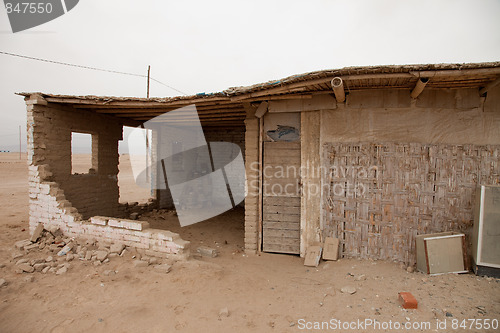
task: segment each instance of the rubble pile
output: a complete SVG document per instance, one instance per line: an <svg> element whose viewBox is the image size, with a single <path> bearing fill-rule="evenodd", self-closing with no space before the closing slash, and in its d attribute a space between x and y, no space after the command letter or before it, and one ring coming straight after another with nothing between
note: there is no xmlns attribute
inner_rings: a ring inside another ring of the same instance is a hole
<svg viewBox="0 0 500 333"><path fill-rule="evenodd" d="M141 254L134 248L130 248L121 243L111 243L100 241L99 242L94 239L78 239L65 237L59 228L55 227L44 228L43 224L39 223L30 239L18 241L14 245L17 251L12 256L12 261L15 262L15 272L21 274L39 272L43 274L52 273L59 275L65 274L72 266L71 262L76 260L88 263L97 266L106 264L115 257L127 255L134 260L133 267L147 267L151 264L156 272L169 273L171 269L171 265L162 262L162 258L155 257L153 253L147 253L150 255ZM114 275L116 271L106 270L104 275ZM34 252L40 258L25 258Z"/></svg>

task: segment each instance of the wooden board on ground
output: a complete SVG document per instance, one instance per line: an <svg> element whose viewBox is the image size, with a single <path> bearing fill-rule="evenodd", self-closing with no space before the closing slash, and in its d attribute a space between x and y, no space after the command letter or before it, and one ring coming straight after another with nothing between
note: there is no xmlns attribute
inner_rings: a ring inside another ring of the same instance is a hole
<svg viewBox="0 0 500 333"><path fill-rule="evenodd" d="M319 265L319 261L321 257L322 250L322 246L310 246L307 250L307 251L304 262L304 266L316 267Z"/></svg>
<svg viewBox="0 0 500 333"><path fill-rule="evenodd" d="M446 233L419 235L417 237L417 260L417 270L430 274L457 273L465 272L467 271L465 266L464 255L465 235L460 233L452 232L446 232Z"/></svg>
<svg viewBox="0 0 500 333"><path fill-rule="evenodd" d="M323 260L336 260L338 259L339 239L337 238L330 237L326 237L324 244L323 250L323 254L322 256Z"/></svg>

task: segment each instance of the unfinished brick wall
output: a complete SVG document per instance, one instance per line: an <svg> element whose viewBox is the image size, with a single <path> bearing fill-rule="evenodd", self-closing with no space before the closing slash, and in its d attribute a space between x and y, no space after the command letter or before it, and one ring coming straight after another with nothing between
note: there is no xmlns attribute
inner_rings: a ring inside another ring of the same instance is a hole
<svg viewBox="0 0 500 333"><path fill-rule="evenodd" d="M254 164L259 161L258 157L259 153L259 119L252 115L248 115L245 121L246 130L245 131L245 165L247 181L247 194L245 200L245 250L249 253L256 253L259 246L258 234L259 222L259 207L258 203L259 197L259 187L258 167Z"/></svg>
<svg viewBox="0 0 500 333"><path fill-rule="evenodd" d="M90 238L107 242L116 242L145 251L150 256L168 256L179 259L183 259L189 256L189 242L181 239L179 235L169 231L149 228L149 222L102 216L94 216L85 221L78 212L65 197L64 193L55 182L40 182L35 180L30 183L30 231L33 232L39 222L43 223L45 228L59 228L65 236L73 237ZM50 175L47 165L33 166L32 164L29 168L30 175L37 179L41 175Z"/></svg>
<svg viewBox="0 0 500 333"><path fill-rule="evenodd" d="M50 165L51 176L40 179L41 181L50 180L56 182L72 205L85 219L95 215L108 215L113 216L118 214L118 208L119 190L117 181L118 167L118 141L122 139L122 125L109 117L58 105L44 103L40 100L27 100L28 138L28 162L29 166ZM96 172L84 174L71 174L71 132L80 132L92 134L92 167ZM30 186L34 179L30 176Z"/></svg>
<svg viewBox="0 0 500 333"><path fill-rule="evenodd" d="M151 229L147 222L117 218L121 215L117 180L118 168L118 142L122 135L122 125L117 119L49 103L38 95L32 95L27 100L28 139L29 199L30 218L29 223L31 233L40 222L47 228L57 227L67 236L89 238L110 242L118 242L144 251L150 255L186 258L189 254L189 242L182 240L178 234L163 230ZM93 134L92 147L92 167L94 171L87 174L71 174L71 131L89 133Z"/></svg>

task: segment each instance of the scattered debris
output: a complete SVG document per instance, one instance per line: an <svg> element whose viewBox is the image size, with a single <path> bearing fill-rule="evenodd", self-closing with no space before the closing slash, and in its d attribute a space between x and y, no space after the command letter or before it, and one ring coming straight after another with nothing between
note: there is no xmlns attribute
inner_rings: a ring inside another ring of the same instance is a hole
<svg viewBox="0 0 500 333"><path fill-rule="evenodd" d="M444 312L441 309L433 308L432 311L433 314L435 319L438 319L443 317L444 316Z"/></svg>
<svg viewBox="0 0 500 333"><path fill-rule="evenodd" d="M19 259L16 263L16 265L19 265L25 263L29 263L29 260L24 258L23 259Z"/></svg>
<svg viewBox="0 0 500 333"><path fill-rule="evenodd" d="M154 268L157 271L165 274L170 272L171 270L171 266L167 264L162 264L160 265L155 265Z"/></svg>
<svg viewBox="0 0 500 333"><path fill-rule="evenodd" d="M67 267L64 266L60 268L56 271L56 275L60 275L64 274L68 271Z"/></svg>
<svg viewBox="0 0 500 333"><path fill-rule="evenodd" d="M397 295L399 295L399 300L403 308L408 309L417 309L418 307L418 303L416 299L411 293L407 292L401 292Z"/></svg>
<svg viewBox="0 0 500 333"><path fill-rule="evenodd" d="M33 267L35 271L40 272L46 267L47 267L47 264L43 263L37 263L39 264L34 264Z"/></svg>
<svg viewBox="0 0 500 333"><path fill-rule="evenodd" d="M408 273L413 273L415 270L413 266L408 266L406 270L407 270Z"/></svg>
<svg viewBox="0 0 500 333"><path fill-rule="evenodd" d="M25 277L24 276L24 281L29 283L33 282L35 278L34 277L33 275L29 275Z"/></svg>
<svg viewBox="0 0 500 333"><path fill-rule="evenodd" d="M344 293L352 294L356 293L357 289L352 286L345 286L341 288L341 292Z"/></svg>
<svg viewBox="0 0 500 333"><path fill-rule="evenodd" d="M133 261L134 267L147 267L152 264L155 270L164 273L169 273L171 269L170 265L162 263L160 258L147 256L137 252L137 250L128 248L122 243L99 242L94 239L76 239L64 236L60 229L56 227L43 228L43 224L39 222L31 239L27 239L16 242L14 246L17 249L25 253L15 251L11 256L13 262L15 262L14 270L17 274L38 272L42 274L53 273L60 275L67 273L70 268L69 262L78 259L81 261L91 261L92 265L97 266L107 264L111 258L122 256L126 253L135 254L132 258L143 259ZM44 257L35 259L22 258L33 249L38 249L44 252ZM114 270L105 270L104 275L108 276L117 274ZM31 281L33 277L29 277L25 280ZM155 253L151 253L151 256L157 255Z"/></svg>
<svg viewBox="0 0 500 333"><path fill-rule="evenodd" d="M213 258L218 256L217 250L206 246L200 246L199 248L198 246L197 252L202 256L208 257L212 257Z"/></svg>
<svg viewBox="0 0 500 333"><path fill-rule="evenodd" d="M108 254L108 252L103 250L101 250L96 252L96 260L101 261L101 262L105 260L107 258Z"/></svg>
<svg viewBox="0 0 500 333"><path fill-rule="evenodd" d="M31 273L35 271L34 267L33 267L28 263L22 263L18 265L17 265L19 269L23 272Z"/></svg>
<svg viewBox="0 0 500 333"><path fill-rule="evenodd" d="M34 243L38 241L38 240L41 236L44 229L44 225L42 223L38 223L38 224L33 233L30 239L30 241Z"/></svg>
<svg viewBox="0 0 500 333"><path fill-rule="evenodd" d="M366 275L362 274L360 275L355 277L355 280L358 281L365 281L366 279Z"/></svg>
<svg viewBox="0 0 500 333"><path fill-rule="evenodd" d="M304 266L316 267L319 265L319 261L321 257L322 251L322 247L320 246L310 246L307 250L307 251L304 262Z"/></svg>
<svg viewBox="0 0 500 333"><path fill-rule="evenodd" d="M121 243L115 243L110 246L110 251L108 252L112 253L121 254L124 249L125 249L125 245Z"/></svg>
<svg viewBox="0 0 500 333"><path fill-rule="evenodd" d="M219 318L224 317L229 317L229 312L227 307L222 308L219 312Z"/></svg>
<svg viewBox="0 0 500 333"><path fill-rule="evenodd" d="M25 246L28 246L32 244L32 242L28 239L24 240L22 240L15 243L14 246L19 250L23 251Z"/></svg>
<svg viewBox="0 0 500 333"><path fill-rule="evenodd" d="M149 262L148 261L138 260L134 260L133 263L134 267L147 267L149 266Z"/></svg>
<svg viewBox="0 0 500 333"><path fill-rule="evenodd" d="M116 271L112 270L106 270L102 273L106 276L109 276L116 275Z"/></svg>
<svg viewBox="0 0 500 333"><path fill-rule="evenodd" d="M70 252L72 249L73 245L74 244L70 243L66 245L56 254L59 256L63 256Z"/></svg>

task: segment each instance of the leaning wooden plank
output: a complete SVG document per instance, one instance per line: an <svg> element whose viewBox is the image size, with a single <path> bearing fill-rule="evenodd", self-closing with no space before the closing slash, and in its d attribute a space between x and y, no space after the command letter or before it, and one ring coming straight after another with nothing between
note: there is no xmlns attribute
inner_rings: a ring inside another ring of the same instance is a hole
<svg viewBox="0 0 500 333"><path fill-rule="evenodd" d="M325 239L323 253L323 260L337 260L338 258L339 242L339 238L327 237Z"/></svg>
<svg viewBox="0 0 500 333"><path fill-rule="evenodd" d="M306 257L305 255L304 265L307 266L316 267L319 265L319 261L321 257L322 250L322 246L310 246L307 250Z"/></svg>

